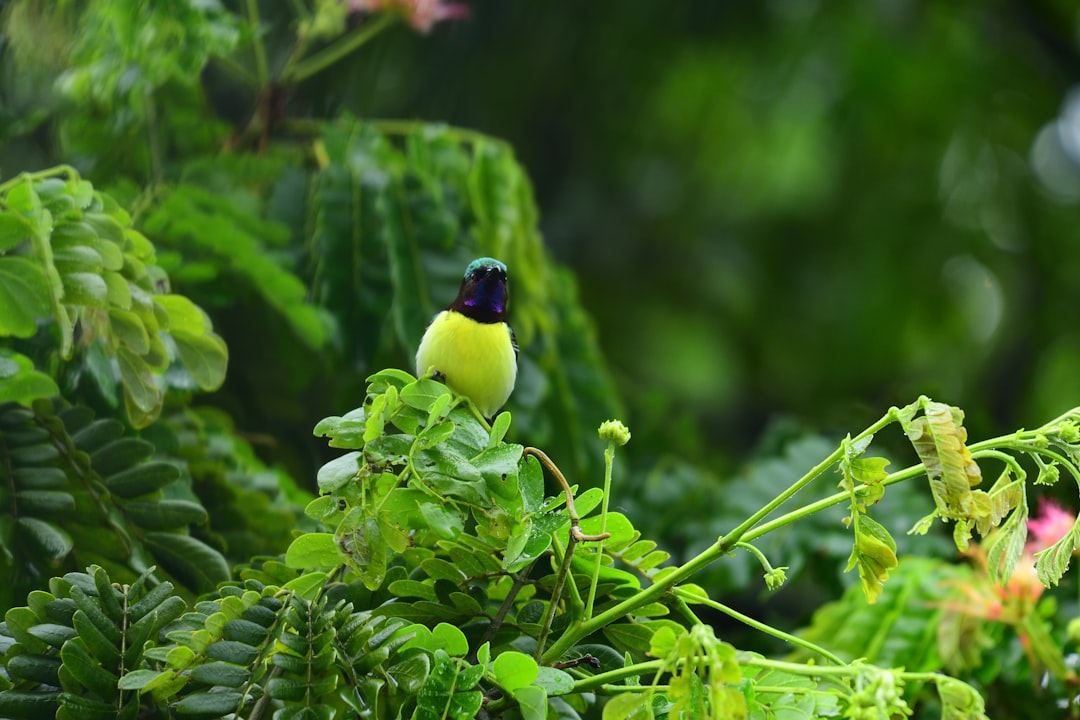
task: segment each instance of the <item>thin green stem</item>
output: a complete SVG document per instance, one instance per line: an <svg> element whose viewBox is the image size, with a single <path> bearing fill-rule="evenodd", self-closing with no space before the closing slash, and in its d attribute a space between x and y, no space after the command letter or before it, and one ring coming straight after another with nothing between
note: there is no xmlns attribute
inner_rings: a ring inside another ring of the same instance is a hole
<svg viewBox="0 0 1080 720"><path fill-rule="evenodd" d="M815 677L840 677L851 676L859 674L859 670L857 666L843 664L837 667L772 660L762 657L753 656L740 659L740 665L776 670L801 675Z"/></svg>
<svg viewBox="0 0 1080 720"><path fill-rule="evenodd" d="M673 586L683 581L727 553L731 548L719 541L673 571L662 581L644 589L639 593L576 625L571 626L542 656L542 664L549 664L557 660L582 638L602 628L635 609L656 601Z"/></svg>
<svg viewBox="0 0 1080 720"><path fill-rule="evenodd" d="M583 616L584 602L575 582L572 581L564 587L569 595L570 608L575 619L579 619ZM554 546L562 553L562 547L557 537L553 537L552 541Z"/></svg>
<svg viewBox="0 0 1080 720"><path fill-rule="evenodd" d="M587 691L631 677L643 675L649 672L654 672L662 669L665 663L661 660L655 660L618 668L607 672L593 675L575 682L574 692L578 693Z"/></svg>
<svg viewBox="0 0 1080 720"><path fill-rule="evenodd" d="M842 443L836 450L775 498L722 538L732 545L739 540L752 528L807 485L821 475L843 457L845 447ZM896 420L897 408L892 408L889 412L850 441L854 443L866 437L871 436L884 427Z"/></svg>
<svg viewBox="0 0 1080 720"><path fill-rule="evenodd" d="M1019 463L1014 456L999 450L985 449L971 453L974 459L986 458L998 460L1010 468L1013 473L1017 478L1022 480L1026 478L1027 473Z"/></svg>
<svg viewBox="0 0 1080 720"><path fill-rule="evenodd" d="M545 645L550 634L556 609L569 572L576 542L571 532L566 550L559 565L558 574L549 605L543 619L535 653L535 657L539 661L542 656Z"/></svg>
<svg viewBox="0 0 1080 720"><path fill-rule="evenodd" d="M1065 457L1056 451L1048 448L1032 449L1030 452L1039 454L1050 458L1068 470L1080 487L1080 471Z"/></svg>
<svg viewBox="0 0 1080 720"><path fill-rule="evenodd" d="M752 618L714 600L676 588L674 591L677 597L690 602L703 604L725 614L754 629L810 651L837 665L846 665L841 659L829 651L813 643L775 628Z"/></svg>
<svg viewBox="0 0 1080 720"><path fill-rule="evenodd" d="M810 515L837 504L850 500L850 493L842 491L804 506L798 509L778 517L747 532L741 539L745 542L751 542L755 539L797 520ZM925 473L924 467L919 464L891 474L885 479L881 481L881 485L890 485Z"/></svg>
<svg viewBox="0 0 1080 720"><path fill-rule="evenodd" d="M35 181L58 175L66 175L69 179L78 180L80 176L76 169L69 165L64 164L44 170L32 173L28 172L21 173L13 177L4 183L0 183L0 194L5 193L15 186L25 181Z"/></svg>
<svg viewBox="0 0 1080 720"><path fill-rule="evenodd" d="M598 535L606 535L606 524L611 486L614 451L614 444L609 441L604 453L605 463L605 474L600 519L601 525ZM584 615L586 619L592 616L598 583L599 576L602 566L604 543L604 539L600 539L595 547L596 555L596 560L592 575L587 601L585 605Z"/></svg>
<svg viewBox="0 0 1080 720"><path fill-rule="evenodd" d="M760 549L749 543L740 541L740 542L735 543L735 547L746 550L756 557L762 567L767 574L773 571L774 569L768 559Z"/></svg>
<svg viewBox="0 0 1080 720"><path fill-rule="evenodd" d="M300 61L288 65L282 72L282 82L298 83L334 64L372 39L394 22L396 18L392 13L382 13L369 23L366 23L329 46Z"/></svg>
<svg viewBox="0 0 1080 720"><path fill-rule="evenodd" d="M258 83L260 87L265 87L269 80L269 75L265 49L260 30L261 23L258 6L258 0L247 0L247 10L253 38L252 44L256 68Z"/></svg>

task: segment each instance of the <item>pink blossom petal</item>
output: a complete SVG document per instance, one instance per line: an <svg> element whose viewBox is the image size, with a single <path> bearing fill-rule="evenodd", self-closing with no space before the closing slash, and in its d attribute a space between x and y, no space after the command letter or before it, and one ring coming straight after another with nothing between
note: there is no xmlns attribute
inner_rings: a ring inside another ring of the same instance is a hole
<svg viewBox="0 0 1080 720"><path fill-rule="evenodd" d="M1039 506L1039 513L1034 517L1028 520L1027 527L1030 536L1028 544L1037 550L1045 549L1065 536L1072 529L1077 517L1052 501L1040 499Z"/></svg>

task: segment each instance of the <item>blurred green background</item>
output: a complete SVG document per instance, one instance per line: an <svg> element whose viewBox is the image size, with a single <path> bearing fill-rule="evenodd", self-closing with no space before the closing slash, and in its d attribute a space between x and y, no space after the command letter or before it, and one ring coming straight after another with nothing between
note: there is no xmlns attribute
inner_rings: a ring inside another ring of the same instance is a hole
<svg viewBox="0 0 1080 720"><path fill-rule="evenodd" d="M344 103L366 114L442 120L504 137L512 143L535 183L544 235L556 258L575 269L635 431L700 458L743 457L775 418L788 415L815 427L846 432L923 393L965 408L973 437L1041 422L1077 404L1080 393L1080 342L1075 321L1080 292L1076 202L1080 197L1080 99L1068 97L1079 71L1077 7L1068 2L817 2L797 0L745 3L708 1L670 3L473 3L473 19L440 27L422 44L400 35L386 38L377 55L340 79Z"/></svg>

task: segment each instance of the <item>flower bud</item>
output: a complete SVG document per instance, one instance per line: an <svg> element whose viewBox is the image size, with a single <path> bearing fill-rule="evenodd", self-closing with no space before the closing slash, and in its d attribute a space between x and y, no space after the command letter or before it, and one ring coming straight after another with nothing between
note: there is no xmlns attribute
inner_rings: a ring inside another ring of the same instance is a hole
<svg viewBox="0 0 1080 720"><path fill-rule="evenodd" d="M601 424L598 431L601 439L617 446L622 446L629 442L631 435L629 430L620 420L607 420Z"/></svg>

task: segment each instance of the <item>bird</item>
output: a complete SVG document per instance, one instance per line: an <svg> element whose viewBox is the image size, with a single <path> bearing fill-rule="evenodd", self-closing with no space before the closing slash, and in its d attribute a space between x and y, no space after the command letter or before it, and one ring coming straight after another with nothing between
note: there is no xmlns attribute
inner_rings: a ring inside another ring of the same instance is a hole
<svg viewBox="0 0 1080 720"><path fill-rule="evenodd" d="M434 378L442 381L458 394L469 398L484 417L490 419L506 403L516 384L518 347L513 330L506 321L508 301L507 268L501 261L488 257L474 259L467 267L459 291L453 302L435 316L427 327L419 345L416 356L417 376L432 373Z"/></svg>

